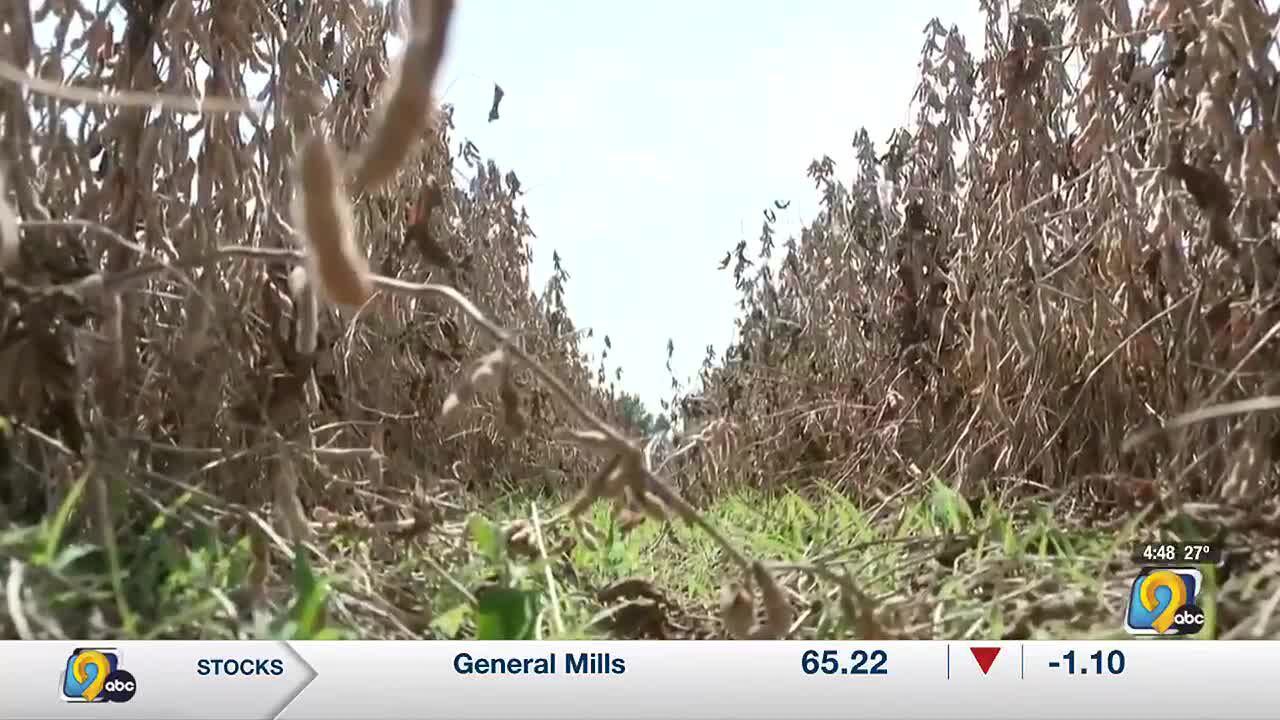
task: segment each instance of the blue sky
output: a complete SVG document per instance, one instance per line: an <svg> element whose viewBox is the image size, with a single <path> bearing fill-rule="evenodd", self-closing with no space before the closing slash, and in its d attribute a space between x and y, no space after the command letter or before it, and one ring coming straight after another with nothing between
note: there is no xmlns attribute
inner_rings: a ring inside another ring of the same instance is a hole
<svg viewBox="0 0 1280 720"><path fill-rule="evenodd" d="M695 374L709 343L720 353L731 340L736 299L730 274L715 270L719 259L742 238L755 245L764 208L776 200L792 202L779 214L779 245L817 213L817 196L804 172L812 159L829 154L847 174L853 170L850 142L861 125L881 144L893 128L908 122L925 26L933 16L960 27L972 52L980 47L982 22L977 3L960 0L738 2L713 0L643 2L460 0L440 89L443 101L454 105L458 139L468 138L505 170L514 170L528 191L525 200L535 233L533 282L539 290L549 276L552 250L558 251L570 276L566 297L576 325L596 329L591 351L599 353L605 333L612 341L608 367L623 367L622 386L658 411L658 399L671 396L664 355L668 338L675 340L675 368L682 381ZM494 81L506 91L499 122L486 122Z"/></svg>

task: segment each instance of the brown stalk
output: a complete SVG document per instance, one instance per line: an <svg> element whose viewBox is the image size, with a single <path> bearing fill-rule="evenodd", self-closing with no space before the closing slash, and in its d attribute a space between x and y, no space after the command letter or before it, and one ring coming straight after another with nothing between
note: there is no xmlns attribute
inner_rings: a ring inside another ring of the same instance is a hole
<svg viewBox="0 0 1280 720"><path fill-rule="evenodd" d="M330 301L349 306L361 306L372 297L373 287L370 281L367 259L358 248L354 236L354 223L334 153L328 142L318 135L311 135L303 144L298 158L300 191L295 196L295 222L306 245L311 277L315 279Z"/></svg>
<svg viewBox="0 0 1280 720"><path fill-rule="evenodd" d="M0 171L0 273L11 274L17 271L20 263L20 239L17 215L9 203L7 197L3 171Z"/></svg>
<svg viewBox="0 0 1280 720"><path fill-rule="evenodd" d="M380 104L375 128L366 140L352 170L352 190L354 196L375 189L393 177L431 127L434 80L446 50L449 25L454 6L453 0L413 0L411 7L412 23L407 45L394 78L389 84L390 89Z"/></svg>
<svg viewBox="0 0 1280 720"><path fill-rule="evenodd" d="M318 300L313 286L308 281L305 267L297 266L290 273L288 281L295 310L295 348L301 355L310 355L316 351L319 321L318 310Z"/></svg>

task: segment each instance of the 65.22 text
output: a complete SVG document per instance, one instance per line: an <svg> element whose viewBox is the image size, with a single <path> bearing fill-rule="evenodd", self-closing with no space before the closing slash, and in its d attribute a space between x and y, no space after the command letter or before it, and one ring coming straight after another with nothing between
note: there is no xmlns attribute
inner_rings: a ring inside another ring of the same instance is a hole
<svg viewBox="0 0 1280 720"><path fill-rule="evenodd" d="M871 650L856 649L851 651L823 650L810 649L803 652L801 656L801 670L808 675L888 675L887 652L881 649Z"/></svg>

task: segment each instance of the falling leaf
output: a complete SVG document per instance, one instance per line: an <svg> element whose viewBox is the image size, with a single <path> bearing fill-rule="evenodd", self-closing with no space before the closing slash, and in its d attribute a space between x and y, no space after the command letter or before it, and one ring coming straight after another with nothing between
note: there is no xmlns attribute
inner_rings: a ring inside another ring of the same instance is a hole
<svg viewBox="0 0 1280 720"><path fill-rule="evenodd" d="M505 94L502 88L495 83L491 108L488 117L488 121L492 122L499 119L499 105Z"/></svg>

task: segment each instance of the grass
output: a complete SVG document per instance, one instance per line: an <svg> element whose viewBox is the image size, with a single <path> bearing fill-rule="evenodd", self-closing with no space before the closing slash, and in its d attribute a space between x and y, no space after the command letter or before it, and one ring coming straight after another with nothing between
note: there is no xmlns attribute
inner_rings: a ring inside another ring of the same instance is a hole
<svg viewBox="0 0 1280 720"><path fill-rule="evenodd" d="M710 536L677 522L622 528L606 502L595 503L578 524L541 528L545 561L532 542L521 548L503 539L508 520L529 516L534 503L545 518L547 499L510 493L443 523L439 535L397 543L355 532L333 532L300 553L258 533L236 535L185 521L186 511L171 509L153 516L142 533L120 541L120 572L114 575L106 551L68 531L80 506L78 484L58 509L38 525L0 533L0 554L22 565L20 602L10 596L5 615L41 637L337 639L391 637L569 639L647 637L688 638L722 637L717 610L722 581L734 568ZM821 639L858 636L869 628L851 626L829 586L791 569L814 563L844 568L875 609L873 632L888 638L1119 639L1128 584L1138 572L1129 556L1150 534L1137 518L1109 528L1082 527L1040 502L967 501L941 481L929 489L893 508L869 505L825 486L805 492L730 491L707 503L703 514L749 555L771 558L797 612L792 637ZM1205 607L1213 633L1215 574L1206 566Z"/></svg>
<svg viewBox="0 0 1280 720"><path fill-rule="evenodd" d="M1060 529L1052 516L1042 512L1016 513L987 502L975 513L954 503L940 490L877 522L851 499L828 490L813 498L790 492L774 496L752 492L731 493L706 510L711 520L729 531L749 554L797 564L816 560L849 563L862 590L887 609L921 610L912 596L925 586L937 588L930 605L938 624L923 632L938 637L1001 636L1018 624L1021 605L1011 600L1032 595L1035 585L1068 587L1081 609L1102 598L1129 577L1116 577L1108 584L1106 575L1117 567L1116 558L1127 556L1132 536ZM680 525L670 526L671 542L660 542L661 528L646 524L625 538L616 536L602 508L592 520L607 530L609 540L599 551L578 546L574 559L590 586L602 586L624 577L641 576L681 599L678 604L713 614L720 580L729 570L715 545L703 535ZM811 613L803 621L810 633L824 637L844 632L838 610L815 590L804 594ZM1119 623L1119 614L1112 618L1099 616L1075 630L1088 634ZM1029 607L1046 598L1028 597ZM1002 597L996 586L1006 586Z"/></svg>

